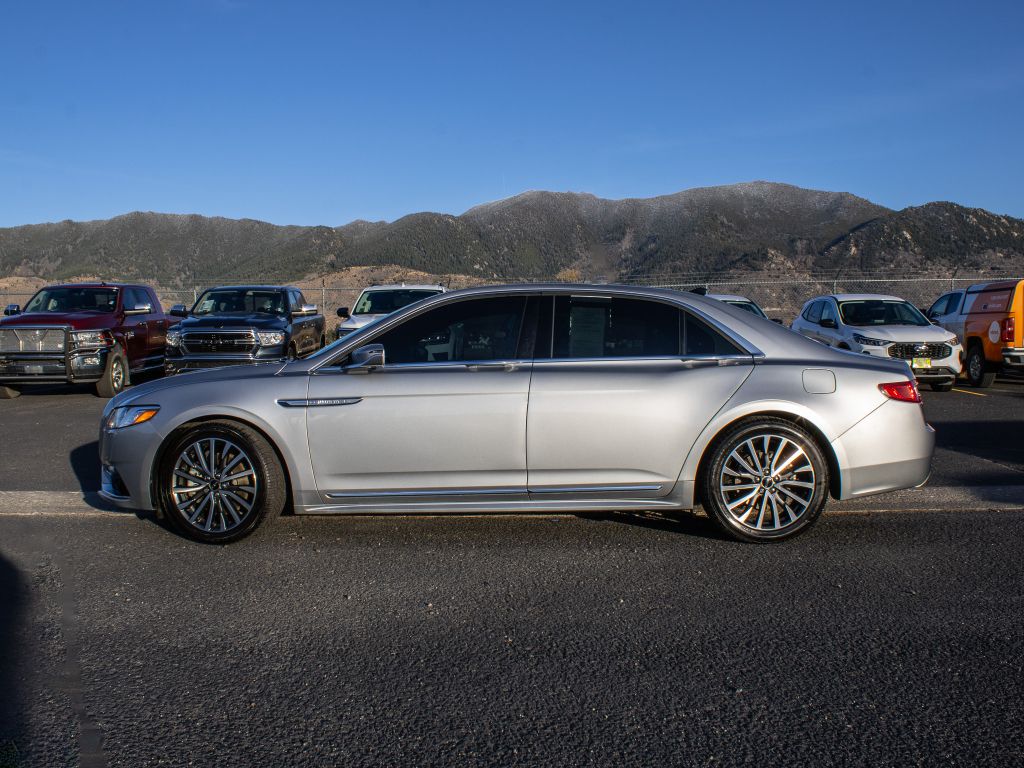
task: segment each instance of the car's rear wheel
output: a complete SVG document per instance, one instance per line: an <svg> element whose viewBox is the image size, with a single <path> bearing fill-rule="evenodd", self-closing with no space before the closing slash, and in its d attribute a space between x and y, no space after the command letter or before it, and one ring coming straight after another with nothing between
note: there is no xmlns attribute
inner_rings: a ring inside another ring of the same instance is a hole
<svg viewBox="0 0 1024 768"><path fill-rule="evenodd" d="M703 467L701 489L705 510L720 529L732 538L750 542L775 541L790 538L806 530L815 523L827 501L829 484L828 465L814 437L796 424L773 417L761 417L742 422L730 428L716 440Z"/></svg>
<svg viewBox="0 0 1024 768"><path fill-rule="evenodd" d="M20 389L14 387L4 386L0 386L0 399L13 399L19 397L21 393Z"/></svg>
<svg viewBox="0 0 1024 768"><path fill-rule="evenodd" d="M129 384L129 376L128 369L124 355L116 348L108 355L107 366L102 378L95 384L95 394L102 398L110 398L120 393Z"/></svg>
<svg viewBox="0 0 1024 768"><path fill-rule="evenodd" d="M994 382L997 373L989 368L981 344L975 341L969 349L965 363L965 370L970 386L981 388L990 387Z"/></svg>
<svg viewBox="0 0 1024 768"><path fill-rule="evenodd" d="M952 390L955 382L945 382L943 383L934 383L930 384L931 390L938 392L948 392Z"/></svg>
<svg viewBox="0 0 1024 768"><path fill-rule="evenodd" d="M177 435L165 453L159 471L160 500L162 509L178 530L190 538L207 543L226 543L245 537L254 531L264 519L277 517L283 509L286 497L285 476L276 452L263 436L249 427L234 422L218 421L202 423Z"/></svg>

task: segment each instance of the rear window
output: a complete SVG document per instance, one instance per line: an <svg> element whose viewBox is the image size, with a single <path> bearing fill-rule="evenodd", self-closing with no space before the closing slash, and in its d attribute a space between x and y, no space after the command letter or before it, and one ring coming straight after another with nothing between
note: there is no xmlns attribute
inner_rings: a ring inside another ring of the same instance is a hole
<svg viewBox="0 0 1024 768"><path fill-rule="evenodd" d="M965 312L972 314L991 312L1007 312L1012 302L1013 290L1006 288L990 290L969 293L965 306Z"/></svg>

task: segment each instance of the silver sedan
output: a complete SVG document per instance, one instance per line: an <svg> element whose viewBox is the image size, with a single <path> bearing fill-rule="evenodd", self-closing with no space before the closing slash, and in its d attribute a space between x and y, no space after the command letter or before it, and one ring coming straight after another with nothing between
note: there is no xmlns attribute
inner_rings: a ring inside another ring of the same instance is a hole
<svg viewBox="0 0 1024 768"><path fill-rule="evenodd" d="M843 499L921 485L929 473L935 433L925 422L912 372L906 363L835 351L741 309L689 293L645 288L557 284L484 287L449 293L412 305L299 361L204 371L136 386L110 401L102 417L100 441L103 497L126 508L161 511L183 534L207 543L237 540L288 508L297 513L563 512L704 509L726 534L744 541L782 540L813 525L829 498Z"/></svg>

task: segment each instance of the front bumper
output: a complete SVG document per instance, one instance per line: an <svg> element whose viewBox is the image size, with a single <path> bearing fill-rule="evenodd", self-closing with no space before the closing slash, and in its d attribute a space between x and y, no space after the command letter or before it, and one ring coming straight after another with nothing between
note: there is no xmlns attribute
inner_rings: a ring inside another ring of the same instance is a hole
<svg viewBox="0 0 1024 768"><path fill-rule="evenodd" d="M158 447L161 441L159 435L149 422L139 425L111 431L101 425L99 436L99 450L101 466L101 482L100 497L121 508L136 510L150 510L154 509L150 489L151 472Z"/></svg>
<svg viewBox="0 0 1024 768"><path fill-rule="evenodd" d="M279 346L260 348L256 354L217 355L211 354L200 354L184 355L179 353L175 354L169 348L165 358L165 373L169 375L187 371L241 365L264 363L281 363L286 362L288 358L284 346Z"/></svg>
<svg viewBox="0 0 1024 768"><path fill-rule="evenodd" d="M94 383L102 378L106 369L109 347L98 349L70 349L63 353L0 353L0 384L47 383Z"/></svg>
<svg viewBox="0 0 1024 768"><path fill-rule="evenodd" d="M889 346L873 346L851 343L851 351L891 360L901 360L909 365L915 377L918 381L926 383L949 383L955 381L962 369L961 357L962 347L958 345L951 345L952 353L943 358L928 358L930 366L917 368L913 367L913 359L905 359L901 357L894 357L889 354Z"/></svg>

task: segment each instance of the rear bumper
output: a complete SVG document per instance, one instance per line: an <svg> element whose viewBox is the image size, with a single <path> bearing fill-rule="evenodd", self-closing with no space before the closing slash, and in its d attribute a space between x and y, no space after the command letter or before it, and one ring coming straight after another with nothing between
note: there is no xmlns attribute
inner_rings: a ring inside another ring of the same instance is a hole
<svg viewBox="0 0 1024 768"><path fill-rule="evenodd" d="M1004 364L1013 368L1024 368L1024 348L1003 348L1002 355Z"/></svg>
<svg viewBox="0 0 1024 768"><path fill-rule="evenodd" d="M918 487L926 482L929 476L935 441L935 430L925 422L921 405L894 401L887 401L865 418L834 441L832 445L839 462L841 479L840 498L845 499L902 489Z"/></svg>

